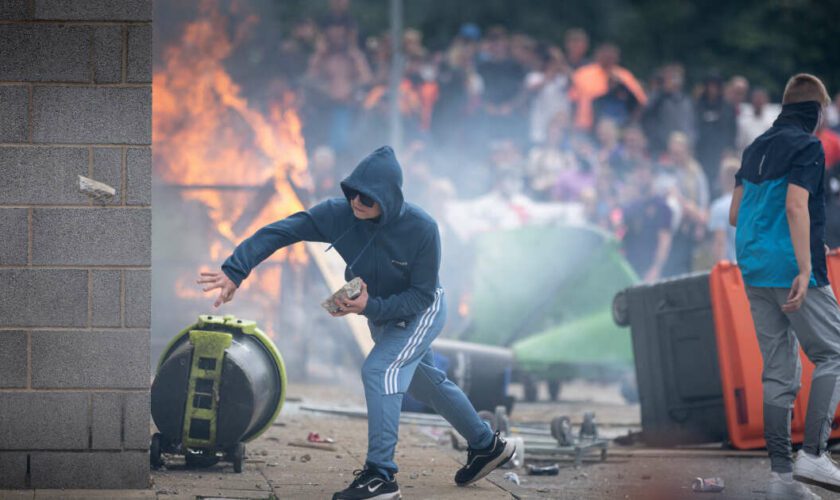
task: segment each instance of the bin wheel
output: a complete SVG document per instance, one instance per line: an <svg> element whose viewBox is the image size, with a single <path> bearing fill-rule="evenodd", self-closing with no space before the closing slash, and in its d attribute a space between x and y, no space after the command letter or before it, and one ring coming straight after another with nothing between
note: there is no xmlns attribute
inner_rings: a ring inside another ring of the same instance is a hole
<svg viewBox="0 0 840 500"><path fill-rule="evenodd" d="M163 464L163 460L161 454L161 435L158 433L154 433L151 438L150 449L150 466L154 469L159 469Z"/></svg>
<svg viewBox="0 0 840 500"><path fill-rule="evenodd" d="M570 446L574 444L574 438L573 438L570 420L567 416L561 416L553 418L550 425L552 438L555 438L560 446Z"/></svg>
<svg viewBox="0 0 840 500"><path fill-rule="evenodd" d="M245 443L240 442L232 448L231 459L235 473L241 473L243 469L243 464L245 456Z"/></svg>
<svg viewBox="0 0 840 500"><path fill-rule="evenodd" d="M627 300L627 292L624 289L615 295L612 303L612 314L614 322L619 326L624 327L629 326L629 314Z"/></svg>

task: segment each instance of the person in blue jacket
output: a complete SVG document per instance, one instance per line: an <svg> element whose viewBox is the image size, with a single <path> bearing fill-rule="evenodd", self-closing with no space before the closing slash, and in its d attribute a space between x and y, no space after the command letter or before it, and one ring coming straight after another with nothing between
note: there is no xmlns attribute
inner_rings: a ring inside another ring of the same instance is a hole
<svg viewBox="0 0 840 500"><path fill-rule="evenodd" d="M827 452L827 443L840 397L840 309L828 280L825 243L824 154L820 141L814 136L830 98L822 82L811 74L798 74L791 78L785 88L781 113L770 128L745 149L730 207L730 223L736 227L736 255L744 281L763 362L763 409L764 431L771 469L766 491L767 499L815 499L820 497L796 480L840 492L840 470ZM814 364L805 422L803 446L793 459L791 444L791 411L801 383L800 347Z"/></svg>
<svg viewBox="0 0 840 500"><path fill-rule="evenodd" d="M336 302L340 310L332 315L360 314L366 317L375 344L361 368L368 413L368 451L364 469L355 472L355 479L345 490L335 493L333 499L384 499L401 498L395 476L398 469L394 457L403 395L407 392L442 415L469 443L467 464L455 474L455 483L461 486L472 484L509 460L515 452L514 444L503 439L480 418L464 393L434 366L430 344L444 327L446 307L438 275L441 257L440 236L436 222L421 208L404 200L402 190L402 170L391 147L384 146L367 155L341 184L344 197L330 199L262 228L240 244L222 266L222 272L203 273L199 283L206 285L205 290L221 289L214 306L229 302L240 284L258 264L282 247L301 241L326 242L346 261L345 279L360 278L363 282L361 294L355 299Z"/></svg>

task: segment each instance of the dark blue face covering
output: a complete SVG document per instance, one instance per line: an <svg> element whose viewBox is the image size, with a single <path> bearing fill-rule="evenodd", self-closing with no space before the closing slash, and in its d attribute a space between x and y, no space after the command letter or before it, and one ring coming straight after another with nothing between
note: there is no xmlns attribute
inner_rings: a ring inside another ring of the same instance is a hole
<svg viewBox="0 0 840 500"><path fill-rule="evenodd" d="M820 122L822 110L822 107L818 101L808 101L804 102L788 104L783 105L782 110L780 114L773 125L794 125L799 127L807 133L811 133L815 132Z"/></svg>

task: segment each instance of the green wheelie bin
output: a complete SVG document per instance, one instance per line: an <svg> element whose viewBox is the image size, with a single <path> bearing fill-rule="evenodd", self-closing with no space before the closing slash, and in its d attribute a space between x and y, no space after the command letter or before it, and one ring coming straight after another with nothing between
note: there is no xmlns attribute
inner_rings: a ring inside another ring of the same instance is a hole
<svg viewBox="0 0 840 500"><path fill-rule="evenodd" d="M262 434L273 422L280 411L286 395L286 375L282 357L272 342L257 326L255 322L230 316L201 315L197 322L181 331L162 353L151 390L151 413L159 432L152 436L150 447L150 463L155 469L163 464L162 453L183 455L189 467L206 467L224 460L232 463L235 472L241 472L245 454L245 443Z"/></svg>

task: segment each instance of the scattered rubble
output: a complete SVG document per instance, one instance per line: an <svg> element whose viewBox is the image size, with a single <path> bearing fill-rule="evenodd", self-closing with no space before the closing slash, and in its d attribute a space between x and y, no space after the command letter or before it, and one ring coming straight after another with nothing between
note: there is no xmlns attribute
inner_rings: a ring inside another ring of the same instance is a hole
<svg viewBox="0 0 840 500"><path fill-rule="evenodd" d="M514 483L517 485L521 485L519 477L516 473L512 472L506 472L503 477L506 481L509 481Z"/></svg>
<svg viewBox="0 0 840 500"><path fill-rule="evenodd" d="M361 291L362 282L360 278L356 277L347 283L334 293L321 304L323 308L332 314L335 314L341 310L335 301L347 299L352 300L360 295Z"/></svg>
<svg viewBox="0 0 840 500"><path fill-rule="evenodd" d="M307 442L320 443L333 443L336 441L332 438L328 437L322 437L316 432L310 432L307 437Z"/></svg>
<svg viewBox="0 0 840 500"><path fill-rule="evenodd" d="M322 450L323 451L337 451L338 449L334 444L330 443L313 442L302 440L293 440L288 442L289 447L290 446Z"/></svg>
<svg viewBox="0 0 840 500"><path fill-rule="evenodd" d="M540 467L528 464L526 468L529 475L546 476L555 476L559 474L559 464L556 463L548 466Z"/></svg>
<svg viewBox="0 0 840 500"><path fill-rule="evenodd" d="M696 492L722 492L724 489L724 481L721 477L705 478L696 477L692 483L692 490Z"/></svg>

